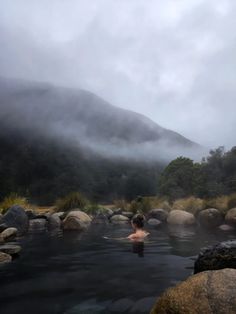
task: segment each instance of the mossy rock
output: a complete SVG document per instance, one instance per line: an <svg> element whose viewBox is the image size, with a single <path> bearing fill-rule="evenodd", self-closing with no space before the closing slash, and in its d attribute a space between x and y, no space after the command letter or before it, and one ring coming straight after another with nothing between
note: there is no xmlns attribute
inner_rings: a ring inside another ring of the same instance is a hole
<svg viewBox="0 0 236 314"><path fill-rule="evenodd" d="M197 314L201 313L208 314L236 314L236 269L222 269L224 270L208 271L197 274L190 277L185 281L174 287L169 289L159 298L151 311L151 314Z"/></svg>

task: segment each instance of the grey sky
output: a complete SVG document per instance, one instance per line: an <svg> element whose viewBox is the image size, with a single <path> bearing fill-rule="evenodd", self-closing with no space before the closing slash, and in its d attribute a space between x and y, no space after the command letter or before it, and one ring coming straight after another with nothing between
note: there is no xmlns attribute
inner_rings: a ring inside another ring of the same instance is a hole
<svg viewBox="0 0 236 314"><path fill-rule="evenodd" d="M0 0L0 75L6 76L20 77L87 89L96 93L115 105L143 113L161 125L176 131L197 142L212 147L224 145L228 148L235 145L236 119L236 0L86 0Z"/></svg>

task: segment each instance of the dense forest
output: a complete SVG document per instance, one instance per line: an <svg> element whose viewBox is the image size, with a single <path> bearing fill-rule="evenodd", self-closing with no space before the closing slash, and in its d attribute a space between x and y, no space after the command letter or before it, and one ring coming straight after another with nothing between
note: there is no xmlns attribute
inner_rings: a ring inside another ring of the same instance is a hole
<svg viewBox="0 0 236 314"><path fill-rule="evenodd" d="M109 202L115 199L125 199L130 200L134 198L138 195L153 195L157 193L157 180L164 165L152 162L143 162L126 159L116 158L112 159L73 147L72 143L67 143L48 137L42 137L38 138L37 135L31 136L13 133L6 130L4 135L3 129L1 132L0 141L1 152L0 157L0 198L1 200L6 196L13 192L27 197L33 202L44 205L52 204L55 200L66 195L72 191L80 191L89 199L96 202Z"/></svg>
<svg viewBox="0 0 236 314"><path fill-rule="evenodd" d="M230 151L226 152L223 147L220 147L215 150L211 150L208 157L202 159L201 163L194 162L188 158L180 157L174 160L165 168L158 181L158 191L159 195L168 197L168 198L173 200L175 199L187 197L192 195L197 197L206 198L216 197L222 195L227 195L236 191L236 147L233 147Z"/></svg>

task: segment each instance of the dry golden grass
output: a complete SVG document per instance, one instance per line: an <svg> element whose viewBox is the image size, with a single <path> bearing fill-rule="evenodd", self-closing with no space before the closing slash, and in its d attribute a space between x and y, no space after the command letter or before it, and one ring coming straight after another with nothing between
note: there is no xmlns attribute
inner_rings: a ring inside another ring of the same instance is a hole
<svg viewBox="0 0 236 314"><path fill-rule="evenodd" d="M172 207L170 203L166 198L158 197L147 197L148 201L149 200L151 208L153 209L156 208L160 208L165 210L170 211Z"/></svg>
<svg viewBox="0 0 236 314"><path fill-rule="evenodd" d="M204 202L202 199L193 197L189 197L187 198L179 199L174 202L172 208L174 210L182 210L186 211L195 215L204 208Z"/></svg>
<svg viewBox="0 0 236 314"><path fill-rule="evenodd" d="M15 205L17 205L21 206L25 209L33 208L32 207L32 205L28 202L27 198L20 196L15 193L13 193L11 194L3 199L3 200L0 204L0 213L4 213L3 214L11 207Z"/></svg>

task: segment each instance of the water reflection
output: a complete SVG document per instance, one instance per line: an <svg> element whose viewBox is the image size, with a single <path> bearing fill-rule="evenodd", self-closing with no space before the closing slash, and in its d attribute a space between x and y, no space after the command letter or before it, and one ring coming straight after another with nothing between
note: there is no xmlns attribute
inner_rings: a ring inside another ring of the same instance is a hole
<svg viewBox="0 0 236 314"><path fill-rule="evenodd" d="M133 242L132 243L132 249L133 253L137 254L140 257L144 257L144 242L139 241L135 241Z"/></svg>

